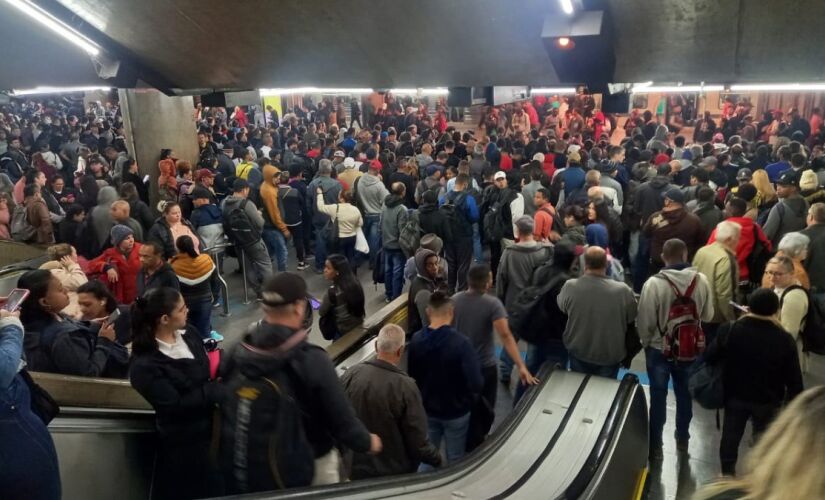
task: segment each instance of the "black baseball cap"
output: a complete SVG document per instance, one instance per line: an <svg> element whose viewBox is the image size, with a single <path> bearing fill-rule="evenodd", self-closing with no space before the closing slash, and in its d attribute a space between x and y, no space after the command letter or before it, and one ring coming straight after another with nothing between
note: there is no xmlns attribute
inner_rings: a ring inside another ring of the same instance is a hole
<svg viewBox="0 0 825 500"><path fill-rule="evenodd" d="M233 191L237 193L242 191L245 189L250 187L248 181L244 179L238 178L233 183Z"/></svg>
<svg viewBox="0 0 825 500"><path fill-rule="evenodd" d="M799 176L792 169L788 169L781 173L775 184L779 185L794 186L799 187Z"/></svg>
<svg viewBox="0 0 825 500"><path fill-rule="evenodd" d="M302 299L305 299L307 295L307 289L306 284L303 278L296 274L288 272L281 272L269 278L264 284L262 288L262 303L267 306L276 307L294 303Z"/></svg>

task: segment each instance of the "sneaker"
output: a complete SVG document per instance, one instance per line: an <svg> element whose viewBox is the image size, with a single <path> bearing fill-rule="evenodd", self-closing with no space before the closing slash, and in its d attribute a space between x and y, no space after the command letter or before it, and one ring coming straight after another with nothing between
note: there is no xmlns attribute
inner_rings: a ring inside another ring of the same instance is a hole
<svg viewBox="0 0 825 500"><path fill-rule="evenodd" d="M210 333L211 338L219 342L220 342L224 340L224 338L221 334L214 330L213 329Z"/></svg>
<svg viewBox="0 0 825 500"><path fill-rule="evenodd" d="M392 299L391 298L385 297L384 299L385 303L390 304L388 303L392 302Z"/></svg>
<svg viewBox="0 0 825 500"><path fill-rule="evenodd" d="M215 308L220 308L223 304L222 299L219 298L212 303L212 307Z"/></svg>
<svg viewBox="0 0 825 500"><path fill-rule="evenodd" d="M297 271L303 271L305 270L310 266L304 262L299 262L296 268Z"/></svg>
<svg viewBox="0 0 825 500"><path fill-rule="evenodd" d="M689 438L682 439L678 438L676 438L676 447L678 451L684 453L688 452L689 448Z"/></svg>

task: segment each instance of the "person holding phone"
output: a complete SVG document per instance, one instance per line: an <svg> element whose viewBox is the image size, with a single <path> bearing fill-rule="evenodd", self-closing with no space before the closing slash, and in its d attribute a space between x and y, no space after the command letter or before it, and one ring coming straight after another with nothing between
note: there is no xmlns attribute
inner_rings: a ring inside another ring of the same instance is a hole
<svg viewBox="0 0 825 500"><path fill-rule="evenodd" d="M131 317L128 305L118 305L117 300L105 284L98 280L93 280L82 285L77 289L79 312L79 319L89 321L100 321L114 326L116 340L126 347L131 341Z"/></svg>
<svg viewBox="0 0 825 500"><path fill-rule="evenodd" d="M92 377L106 377L125 378L128 368L128 350L116 340L114 327L100 320L88 321L75 320L61 312L69 303L68 295L61 282L48 271L40 269L27 272L18 281L18 288L28 289L30 294L21 307L20 318L27 331L26 359L29 366L33 371Z"/></svg>
<svg viewBox="0 0 825 500"><path fill-rule="evenodd" d="M3 449L9 453L0 453L0 460L4 464L0 469L0 498L21 498L50 500L61 498L61 486L57 455L53 441L43 420L32 411L31 393L21 371L25 365L23 361L23 342L24 330L19 318L20 313L0 308L0 440Z"/></svg>
<svg viewBox="0 0 825 500"><path fill-rule="evenodd" d="M218 496L222 495L218 474L209 460L212 425L212 410L220 399L220 384L210 379L210 367L207 353L199 333L187 325L188 309L181 294L173 288L163 287L150 290L132 305L132 363L130 373L130 384L154 407L160 440L154 498L169 499L185 499Z"/></svg>

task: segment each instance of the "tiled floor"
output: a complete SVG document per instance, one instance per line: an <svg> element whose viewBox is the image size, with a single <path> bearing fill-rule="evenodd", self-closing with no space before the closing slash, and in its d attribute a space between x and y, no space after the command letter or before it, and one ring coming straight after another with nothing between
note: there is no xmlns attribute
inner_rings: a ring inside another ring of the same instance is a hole
<svg viewBox="0 0 825 500"><path fill-rule="evenodd" d="M691 426L691 436L689 454L683 455L678 453L673 439L675 414L675 399L670 395L667 406L667 421L664 432L664 460L659 464L652 464L649 474L649 500L689 499L696 489L719 475L718 447L721 431L716 429L716 413L694 405L694 416ZM242 304L242 282L240 274L234 272L236 264L231 258L226 264L225 275L231 291L230 309L231 317L223 318L216 311L213 315L213 327L225 335L227 343L235 341L250 323L261 318L255 302L247 305ZM363 265L359 275L365 291L367 316L374 313L384 305L382 284L377 288L372 284L371 273ZM814 356L810 362L809 373L805 375L806 387L825 383L825 358ZM512 408L512 390L500 385L496 409L497 414L494 426L498 425ZM309 270L302 272L307 281L310 292L320 300L329 284L321 276ZM641 353L633 362L631 371L639 374L642 381L646 382L644 357ZM317 328L313 328L309 340L323 347L329 343L321 337ZM750 430L740 446L740 465L750 446ZM290 265L294 267L294 259L290 259Z"/></svg>

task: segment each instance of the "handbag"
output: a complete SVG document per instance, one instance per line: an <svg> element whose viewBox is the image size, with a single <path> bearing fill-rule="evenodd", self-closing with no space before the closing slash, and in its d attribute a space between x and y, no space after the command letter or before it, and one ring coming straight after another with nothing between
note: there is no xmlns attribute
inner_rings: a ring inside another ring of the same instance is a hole
<svg viewBox="0 0 825 500"><path fill-rule="evenodd" d="M704 358L700 358L689 377L688 385L690 394L702 407L707 409L716 410L724 408L725 401L723 376L724 376L723 362L720 358L713 364L708 364ZM719 331L717 337L718 347L722 356L724 356L724 349L729 332ZM731 329L735 327L736 323L732 324Z"/></svg>
<svg viewBox="0 0 825 500"><path fill-rule="evenodd" d="M60 412L60 408L58 404L47 391L37 384L26 369L23 369L19 372L21 377L27 385L30 391L31 409L47 426Z"/></svg>
<svg viewBox="0 0 825 500"><path fill-rule="evenodd" d="M338 216L340 204L336 204L336 209L335 216L330 218L329 224L326 225L325 230L329 232L326 235L328 245L328 249L334 251L338 251L339 241L339 227Z"/></svg>
<svg viewBox="0 0 825 500"><path fill-rule="evenodd" d="M356 236L355 249L358 252L365 254L369 254L370 248L366 238L361 227L359 227L356 232Z"/></svg>

